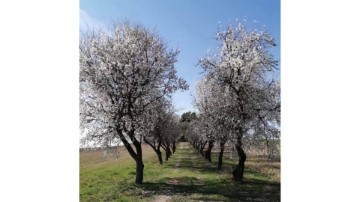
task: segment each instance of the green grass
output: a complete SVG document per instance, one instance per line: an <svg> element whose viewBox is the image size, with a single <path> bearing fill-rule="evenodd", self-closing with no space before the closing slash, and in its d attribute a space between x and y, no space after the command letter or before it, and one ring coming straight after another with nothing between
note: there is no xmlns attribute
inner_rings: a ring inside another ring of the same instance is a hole
<svg viewBox="0 0 360 202"><path fill-rule="evenodd" d="M86 156L81 154L80 175L80 201L152 201L156 196L163 195L171 197L170 201L276 201L280 201L280 183L262 174L249 170L245 170L244 179L244 183L240 184L232 181L231 169L236 164L230 160L224 160L224 171L217 171L216 166L217 159L213 158L214 163L209 163L200 155L187 143L180 143L176 152L170 159L161 166L158 163L155 153L149 148L144 146L144 184L138 185L134 183L135 177L135 162L123 151L119 160L109 159L95 163L96 158L93 158L94 154ZM90 157L94 160L85 160Z"/></svg>

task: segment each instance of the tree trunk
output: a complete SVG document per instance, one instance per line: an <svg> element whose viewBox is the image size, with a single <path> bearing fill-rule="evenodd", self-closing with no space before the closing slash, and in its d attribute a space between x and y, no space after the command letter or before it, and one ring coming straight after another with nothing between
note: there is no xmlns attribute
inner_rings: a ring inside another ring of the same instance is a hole
<svg viewBox="0 0 360 202"><path fill-rule="evenodd" d="M156 155L157 154L160 165L163 165L162 154L160 150L160 149L156 151Z"/></svg>
<svg viewBox="0 0 360 202"><path fill-rule="evenodd" d="M212 162L211 155L211 151L214 146L214 140L210 140L208 143L208 147L206 151L205 152L205 157L208 161Z"/></svg>
<svg viewBox="0 0 360 202"><path fill-rule="evenodd" d="M171 151L169 146L166 146L166 161L170 158L171 154Z"/></svg>
<svg viewBox="0 0 360 202"><path fill-rule="evenodd" d="M133 145L134 145L136 149L136 153L137 153L135 161L136 161L136 176L135 183L138 184L142 184L143 182L143 175L144 165L142 159L142 150L141 143L139 141L138 142L134 136L134 130L132 130L131 133L133 138L132 139Z"/></svg>
<svg viewBox="0 0 360 202"><path fill-rule="evenodd" d="M141 159L138 159L136 162L136 178L135 183L138 184L142 184L143 182L143 175L144 165Z"/></svg>
<svg viewBox="0 0 360 202"><path fill-rule="evenodd" d="M161 146L164 150L165 152L165 156L167 162L170 157L171 155L171 150L169 144L166 144Z"/></svg>
<svg viewBox="0 0 360 202"><path fill-rule="evenodd" d="M134 146L135 146L136 152L136 154L134 150L122 133L122 131L118 126L117 129L116 129L120 138L121 139L132 158L136 161L136 176L135 183L138 184L142 184L143 182L143 172L144 166L142 160L142 151L141 144L134 136L134 130L131 130L128 134L132 141Z"/></svg>
<svg viewBox="0 0 360 202"><path fill-rule="evenodd" d="M244 167L246 159L246 155L243 149L242 148L241 140L240 139L239 141L240 137L237 142L236 147L235 147L238 154L238 158L239 158L237 167L236 168L233 172L233 179L238 182L243 182Z"/></svg>
<svg viewBox="0 0 360 202"><path fill-rule="evenodd" d="M272 160L273 155L272 157L272 151L270 149L269 141L267 137L266 139L266 145L267 151L268 159Z"/></svg>
<svg viewBox="0 0 360 202"><path fill-rule="evenodd" d="M220 144L220 151L218 161L218 170L221 170L222 166L222 162L223 154L225 146L226 141L221 141Z"/></svg>
<svg viewBox="0 0 360 202"><path fill-rule="evenodd" d="M173 142L173 147L172 145L173 153L174 154L176 150L176 142Z"/></svg>
<svg viewBox="0 0 360 202"><path fill-rule="evenodd" d="M199 153L200 153L200 147L201 149L200 142L197 142L196 144L196 148Z"/></svg>
<svg viewBox="0 0 360 202"><path fill-rule="evenodd" d="M160 148L161 147L161 143L159 143L156 147L156 143L152 143L150 142L144 137L143 139L145 143L146 143L151 146L157 155L159 160L159 164L162 165L163 163L162 156Z"/></svg>

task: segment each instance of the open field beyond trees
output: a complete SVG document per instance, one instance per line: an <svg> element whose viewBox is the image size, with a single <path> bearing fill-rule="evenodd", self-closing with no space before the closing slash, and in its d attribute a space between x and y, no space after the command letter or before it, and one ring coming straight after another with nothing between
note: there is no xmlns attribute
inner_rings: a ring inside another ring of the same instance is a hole
<svg viewBox="0 0 360 202"><path fill-rule="evenodd" d="M111 157L102 158L102 151L86 151L80 152L80 200L83 201L280 201L280 162L270 162L265 158L257 156L253 157L251 155L246 163L243 183L238 183L232 180L232 175L231 173L237 162L225 158L222 171L217 171L217 156L215 152L213 155L213 163L209 162L196 152L189 143L179 143L178 148L175 153L170 159L161 166L159 163L155 153L149 146L143 144L144 172L144 184L135 184L134 180L135 174L135 162L126 151L124 147L120 149L120 158L116 159Z"/></svg>

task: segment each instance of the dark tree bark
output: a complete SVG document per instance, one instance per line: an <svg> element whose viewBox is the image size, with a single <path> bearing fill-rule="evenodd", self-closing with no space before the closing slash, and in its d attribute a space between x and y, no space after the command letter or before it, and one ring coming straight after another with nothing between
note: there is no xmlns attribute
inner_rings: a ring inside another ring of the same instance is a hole
<svg viewBox="0 0 360 202"><path fill-rule="evenodd" d="M132 141L135 147L137 152L136 167L136 178L135 183L138 184L142 184L143 182L143 175L144 165L142 159L142 148L140 142L137 141L136 138L132 138ZM132 132L133 134L135 133L133 132ZM134 137L134 136L135 135L131 136Z"/></svg>
<svg viewBox="0 0 360 202"><path fill-rule="evenodd" d="M223 138L220 142L220 151L218 159L218 170L221 170L222 168L222 163L223 153L225 148L226 138L224 141Z"/></svg>
<svg viewBox="0 0 360 202"><path fill-rule="evenodd" d="M171 151L170 146L167 146L166 149L166 160L168 160L172 154L171 155Z"/></svg>
<svg viewBox="0 0 360 202"><path fill-rule="evenodd" d="M176 149L176 142L173 142L172 146L173 154L175 153Z"/></svg>
<svg viewBox="0 0 360 202"><path fill-rule="evenodd" d="M135 183L138 184L142 184L143 182L143 175L144 165L142 161L142 159L140 159L136 161L136 178Z"/></svg>
<svg viewBox="0 0 360 202"><path fill-rule="evenodd" d="M162 154L160 150L155 152L157 153L155 154L157 154L160 165L163 165Z"/></svg>
<svg viewBox="0 0 360 202"><path fill-rule="evenodd" d="M121 139L132 158L135 160L136 164L136 176L135 183L138 184L142 184L143 182L143 175L144 165L142 159L142 151L141 144L135 137L134 130L128 131L128 134L136 150L136 153L133 148L129 143L128 141L124 136L121 129L117 128L117 132L120 138Z"/></svg>
<svg viewBox="0 0 360 202"><path fill-rule="evenodd" d="M156 151L160 165L163 165L162 154L161 149L161 145L162 143L161 142L157 144L159 145L156 147Z"/></svg>
<svg viewBox="0 0 360 202"><path fill-rule="evenodd" d="M212 162L211 155L211 151L214 146L214 140L210 140L208 143L208 147L206 151L205 152L205 157L208 161Z"/></svg>
<svg viewBox="0 0 360 202"><path fill-rule="evenodd" d="M160 149L161 145L161 141L155 148L156 143L154 143L156 142L152 143L149 141L144 137L143 140L144 138L144 142L151 146L156 153L158 157L159 163L161 165L163 165L162 154Z"/></svg>
<svg viewBox="0 0 360 202"><path fill-rule="evenodd" d="M169 144L165 143L166 144L161 146L165 151L165 156L167 162L170 157L171 155L171 150Z"/></svg>
<svg viewBox="0 0 360 202"><path fill-rule="evenodd" d="M241 137L238 137L237 142L235 147L238 154L239 159L238 162L237 166L233 172L233 179L238 182L243 182L244 167L245 165L246 157L247 157L242 147Z"/></svg>

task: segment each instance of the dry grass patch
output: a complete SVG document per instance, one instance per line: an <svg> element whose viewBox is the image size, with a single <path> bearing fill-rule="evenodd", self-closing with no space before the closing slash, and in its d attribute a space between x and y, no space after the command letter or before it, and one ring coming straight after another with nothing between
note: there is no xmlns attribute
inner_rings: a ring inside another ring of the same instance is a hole
<svg viewBox="0 0 360 202"><path fill-rule="evenodd" d="M267 158L267 156L261 155L258 155L254 156L249 156L249 157L245 163L245 167L249 169L263 174L269 177L273 180L277 182L280 182L280 169L281 165L280 161L272 161Z"/></svg>

